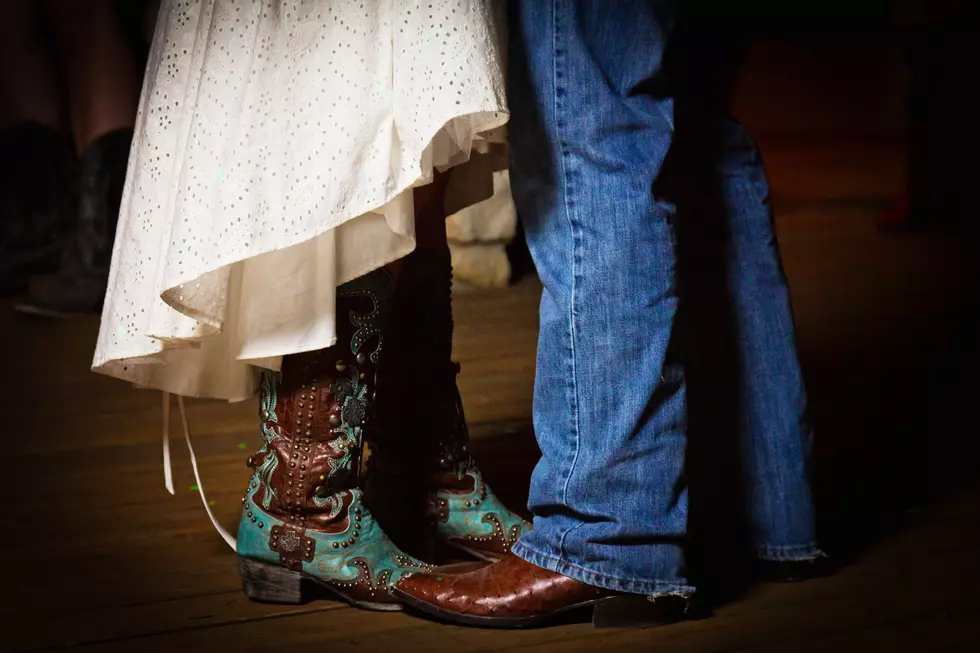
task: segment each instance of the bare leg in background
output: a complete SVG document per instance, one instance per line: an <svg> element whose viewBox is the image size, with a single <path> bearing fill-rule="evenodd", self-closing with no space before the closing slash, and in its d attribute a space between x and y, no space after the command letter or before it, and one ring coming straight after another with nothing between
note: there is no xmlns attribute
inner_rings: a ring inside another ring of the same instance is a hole
<svg viewBox="0 0 980 653"><path fill-rule="evenodd" d="M98 137L116 130L133 127L140 90L140 72L124 36L114 0L90 0L83 2L68 0L49 0L45 3L46 15L51 25L60 60L64 68L70 123L76 149L80 153Z"/></svg>
<svg viewBox="0 0 980 653"><path fill-rule="evenodd" d="M64 128L63 101L54 65L51 59L48 44L42 33L38 13L38 2L11 2L5 9L4 19L0 23L0 127L31 120L56 129Z"/></svg>

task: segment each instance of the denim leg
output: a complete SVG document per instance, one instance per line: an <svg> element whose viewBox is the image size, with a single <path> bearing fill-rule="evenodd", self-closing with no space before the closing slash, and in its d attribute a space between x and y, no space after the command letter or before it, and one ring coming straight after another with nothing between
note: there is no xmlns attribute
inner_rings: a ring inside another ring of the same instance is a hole
<svg viewBox="0 0 980 653"><path fill-rule="evenodd" d="M686 441L684 376L670 355L677 305L674 206L660 197L655 185L673 136L673 103L661 76L663 48L672 22L672 3L658 0L526 0L510 2L510 132L514 196L543 286L533 419L542 457L532 476L529 503L535 527L516 544L514 552L529 562L597 586L634 593L689 592L682 546L687 526L687 490L683 473Z"/></svg>
<svg viewBox="0 0 980 653"><path fill-rule="evenodd" d="M722 149L719 161L722 197L729 224L728 280L737 335L739 388L739 431L752 543L758 558L774 560L806 559L821 555L816 543L813 506L808 473L812 436L806 413L807 399L797 353L788 285L780 260L770 207L768 182L757 148L740 123L727 119L722 128Z"/></svg>

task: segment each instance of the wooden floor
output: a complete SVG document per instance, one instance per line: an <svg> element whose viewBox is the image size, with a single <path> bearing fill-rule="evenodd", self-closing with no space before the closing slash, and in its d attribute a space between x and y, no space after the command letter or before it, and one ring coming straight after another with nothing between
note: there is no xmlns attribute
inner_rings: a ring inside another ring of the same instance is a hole
<svg viewBox="0 0 980 653"><path fill-rule="evenodd" d="M980 484L968 447L977 437L977 284L966 243L932 236L881 235L874 227L881 197L894 190L901 171L898 145L812 141L763 143L776 186L778 226L799 325L800 350L810 388L817 439L815 466L821 532L827 548L848 565L835 577L792 586L755 586L718 607L712 618L659 629L598 631L585 624L524 632L490 632L439 625L404 614L370 614L325 600L294 608L248 603L239 587L234 556L211 528L195 490L186 454L175 439L176 497L164 491L160 449L160 396L88 372L98 320L56 323L12 315L8 303L0 305L0 353L7 366L3 388L7 437L3 456L12 512L1 548L4 562L0 649L26 651L72 648L95 651L478 651L649 651L786 653L859 651L980 652ZM463 361L462 391L483 468L510 505L522 506L536 452L529 426L539 285L527 278L508 290L458 292L456 354ZM188 413L208 494L222 523L235 527L246 458L258 445L255 402L236 404L191 401Z"/></svg>
<svg viewBox="0 0 980 653"><path fill-rule="evenodd" d="M200 504L184 450L175 448L177 497L164 492L160 451L160 395L91 374L87 369L98 321L55 323L1 313L8 439L4 460L14 508L2 546L6 563L0 649L41 650L70 647L101 651L188 650L272 651L294 646L336 651L618 650L721 651L979 651L980 598L974 588L980 579L980 489L964 447L980 433L969 410L976 402L976 279L964 273L965 245L931 236L880 235L874 227L877 205L864 199L798 196L787 178L777 214L781 244L794 295L802 357L807 372L818 431L816 466L822 531L828 547L849 564L837 577L794 586L759 586L719 608L711 619L648 631L597 631L584 624L527 632L486 632L438 625L403 614L371 614L322 600L299 608L249 604L239 589L233 556L211 528ZM462 391L484 468L509 503L521 506L536 452L529 426L539 285L531 278L507 290L457 294L457 356L463 361ZM190 403L189 413L208 493L222 522L234 527L247 455L258 445L254 404ZM834 159L796 143L768 147L770 162ZM868 146L863 154L884 163L891 155ZM836 157L844 169L852 158L842 146Z"/></svg>

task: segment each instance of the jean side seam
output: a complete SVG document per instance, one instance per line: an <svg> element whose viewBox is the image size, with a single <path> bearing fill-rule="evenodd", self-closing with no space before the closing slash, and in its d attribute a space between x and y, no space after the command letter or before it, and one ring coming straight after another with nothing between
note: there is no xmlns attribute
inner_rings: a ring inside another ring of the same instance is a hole
<svg viewBox="0 0 980 653"><path fill-rule="evenodd" d="M572 257L571 284L568 313L569 382L567 392L570 406L572 430L575 442L573 455L562 488L562 503L567 506L569 486L579 457L580 447L579 409L576 376L575 304L578 276L578 244L569 204L570 178L567 166L567 144L560 134L564 126L560 104L562 88L559 82L561 74L560 63L564 61L564 51L559 47L561 28L559 24L559 11L562 0L555 0L552 5L553 15L553 106L558 143L560 148L559 163L563 180L562 203L572 242ZM565 540L573 528L562 532L557 548L563 556Z"/></svg>

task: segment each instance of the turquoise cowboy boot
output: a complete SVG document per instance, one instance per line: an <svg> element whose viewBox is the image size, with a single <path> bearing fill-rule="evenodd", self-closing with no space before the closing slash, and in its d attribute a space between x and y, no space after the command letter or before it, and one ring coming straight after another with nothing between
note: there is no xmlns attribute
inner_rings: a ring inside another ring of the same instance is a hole
<svg viewBox="0 0 980 653"><path fill-rule="evenodd" d="M398 549L371 515L357 486L362 446L362 430L373 390L374 373L381 349L380 326L391 289L385 272L379 271L345 285L337 292L338 344L327 349L284 357L280 373L265 371L262 376L260 403L263 446L247 463L254 470L245 495L238 537L239 567L245 591L252 600L291 603L304 601L303 585L317 586L353 606L375 610L400 610L388 590L405 573L432 568Z"/></svg>
<svg viewBox="0 0 980 653"><path fill-rule="evenodd" d="M451 394L455 399L455 410L447 428L438 442L440 452L431 481L428 510L429 520L434 529L438 543L463 552L480 560L491 562L498 560L510 552L511 547L525 531L530 530L531 525L503 504L485 481L467 447L469 435L454 375Z"/></svg>
<svg viewBox="0 0 980 653"><path fill-rule="evenodd" d="M372 454L368 464L367 488L368 500L389 533L405 549L427 560L436 560L447 546L484 561L502 558L530 524L503 505L484 480L467 448L469 436L456 383L459 365L452 362L451 264L448 251L443 255L429 251L416 251L405 258L393 306L391 328L385 334L385 359L378 369L378 394L367 435Z"/></svg>

